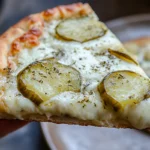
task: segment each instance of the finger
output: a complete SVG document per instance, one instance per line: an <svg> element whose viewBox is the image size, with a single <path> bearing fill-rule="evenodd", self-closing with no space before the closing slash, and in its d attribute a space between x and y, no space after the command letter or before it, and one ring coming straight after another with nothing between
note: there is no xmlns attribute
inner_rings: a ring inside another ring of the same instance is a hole
<svg viewBox="0 0 150 150"><path fill-rule="evenodd" d="M2 137L20 128L28 123L27 121L12 120L0 120L0 137Z"/></svg>

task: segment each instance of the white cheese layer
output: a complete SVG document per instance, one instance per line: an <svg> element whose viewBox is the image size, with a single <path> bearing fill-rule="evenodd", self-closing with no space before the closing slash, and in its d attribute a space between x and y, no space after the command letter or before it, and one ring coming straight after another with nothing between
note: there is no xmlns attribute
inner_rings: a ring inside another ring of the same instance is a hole
<svg viewBox="0 0 150 150"><path fill-rule="evenodd" d="M21 111L24 110L27 114L34 113L39 113L44 114L48 116L61 114L67 115L81 119L86 120L95 120L99 121L103 119L114 119L116 115L111 115L112 113L105 110L102 105L101 98L97 89L98 84L101 82L106 75L112 72L120 70L130 70L138 73L146 77L146 76L142 69L138 66L134 64L131 64L111 55L107 50L110 48L115 50L119 49L123 49L123 47L119 40L108 30L106 34L102 37L85 43L60 41L54 37L56 25L61 21L53 21L49 24L45 23L44 33L40 40L40 45L36 47L31 50L27 49L22 50L18 55L18 67L12 74L13 77L10 78L8 83L6 83L6 90L3 97L5 101L9 108L11 114L18 118L21 118ZM81 93L67 92L62 93L41 104L40 106L36 106L34 103L27 99L19 92L17 88L16 77L19 72L27 66L35 61L50 57L57 58L60 63L71 66L75 68L80 72L82 81L81 89ZM131 124L132 124L137 128L136 123L139 123L132 116L136 115L136 111L143 113L142 112L144 107L150 105L150 102L144 101L131 111L129 109L127 112L127 116L129 116ZM150 123L150 118L145 112L143 117L146 122L142 127L147 127ZM105 51L103 55L100 54Z"/></svg>

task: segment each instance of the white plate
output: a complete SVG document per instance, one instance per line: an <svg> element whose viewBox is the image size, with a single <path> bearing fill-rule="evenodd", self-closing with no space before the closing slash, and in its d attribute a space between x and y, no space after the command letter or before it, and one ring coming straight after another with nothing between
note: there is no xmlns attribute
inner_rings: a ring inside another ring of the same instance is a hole
<svg viewBox="0 0 150 150"><path fill-rule="evenodd" d="M126 149L133 150L149 150L150 144L150 139L149 134L145 134L142 132L136 130L124 129L110 129L106 128L90 127L92 126L86 127L70 125L59 125L51 123L41 123L42 129L49 147L53 150L108 150L128 150ZM107 26L114 32L121 41L125 41L145 36L150 36L150 14L145 14L147 15L141 15L122 18L107 22Z"/></svg>
<svg viewBox="0 0 150 150"><path fill-rule="evenodd" d="M128 41L134 39L140 38L141 37L150 36L150 14L143 14L139 15L136 15L122 18L113 20L106 23L108 27L112 30L119 39L124 42L124 41Z"/></svg>
<svg viewBox="0 0 150 150"><path fill-rule="evenodd" d="M89 126L87 127L71 125L59 125L51 123L41 123L44 135L49 146L52 150L149 150L150 144L150 139L149 135L142 132L136 130L126 129L117 129L105 128L93 127Z"/></svg>

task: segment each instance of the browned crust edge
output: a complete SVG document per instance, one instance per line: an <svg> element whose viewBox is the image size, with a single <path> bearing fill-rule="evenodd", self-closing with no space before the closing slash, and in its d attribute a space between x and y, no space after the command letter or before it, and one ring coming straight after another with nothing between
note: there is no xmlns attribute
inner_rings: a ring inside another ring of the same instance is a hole
<svg viewBox="0 0 150 150"><path fill-rule="evenodd" d="M122 44L126 45L131 44L133 43L141 47L145 45L150 43L150 37L140 37L142 38L138 38L133 40L127 41Z"/></svg>
<svg viewBox="0 0 150 150"><path fill-rule="evenodd" d="M35 115L31 114L33 115L24 116L22 120L29 121L29 122L33 121L44 122L50 122L58 124L64 124L73 125L90 126L100 127L117 128L133 128L129 123L125 122L120 120L121 121L115 120L105 120L99 121L85 120L81 120L73 117L67 116L53 116L49 117L49 120L45 115L41 115L37 114ZM2 115L0 118L11 119L17 119L9 115L5 115L5 116L2 117Z"/></svg>
<svg viewBox="0 0 150 150"><path fill-rule="evenodd" d="M13 51L17 51L19 52L22 48L28 46L26 47L32 48L30 47L38 45L39 41L38 40L43 31L44 22L49 22L52 20L69 18L70 17L74 17L78 16L87 15L93 12L92 8L86 2L85 4L79 3L74 3L76 4L67 5L63 5L50 9L44 11L39 13L28 16L21 20L16 24L8 29L5 33L0 36L0 68L1 70L7 67L10 67L10 68L14 66L11 65L9 66L9 62L10 64L8 57L12 55L13 55L14 52ZM11 51L12 48L12 52Z"/></svg>

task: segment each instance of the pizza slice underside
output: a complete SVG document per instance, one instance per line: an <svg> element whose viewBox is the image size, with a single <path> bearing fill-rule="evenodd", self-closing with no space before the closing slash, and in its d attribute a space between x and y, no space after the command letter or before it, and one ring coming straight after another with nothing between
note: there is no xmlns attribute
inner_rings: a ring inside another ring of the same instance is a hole
<svg viewBox="0 0 150 150"><path fill-rule="evenodd" d="M115 36L98 18L92 9L88 4L77 3L72 5L60 6L44 11L40 13L28 16L6 31L0 38L0 83L0 118L7 119L13 119L43 121L48 121L58 123L88 125L108 127L126 127L143 129L149 127L150 119L148 115L150 99L150 80L141 68L134 56L127 51Z"/></svg>

